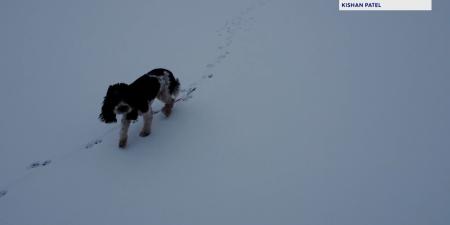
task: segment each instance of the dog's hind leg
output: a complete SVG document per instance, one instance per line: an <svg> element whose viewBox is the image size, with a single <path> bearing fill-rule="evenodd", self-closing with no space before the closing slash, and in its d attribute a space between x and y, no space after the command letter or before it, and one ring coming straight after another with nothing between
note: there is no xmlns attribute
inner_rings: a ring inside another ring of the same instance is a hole
<svg viewBox="0 0 450 225"><path fill-rule="evenodd" d="M150 106L149 109L146 113L142 114L144 123L141 131L140 134L141 137L145 137L151 134L151 128L153 116L153 112Z"/></svg>
<svg viewBox="0 0 450 225"><path fill-rule="evenodd" d="M131 121L126 119L126 117L125 115L122 119L121 124L120 136L119 143L119 148L125 148L127 143L128 133L128 131L130 124Z"/></svg>
<svg viewBox="0 0 450 225"><path fill-rule="evenodd" d="M165 105L161 110L166 117L169 117L172 111L173 106L175 102L174 98L172 97L168 91L164 91L158 95L158 99L166 104Z"/></svg>

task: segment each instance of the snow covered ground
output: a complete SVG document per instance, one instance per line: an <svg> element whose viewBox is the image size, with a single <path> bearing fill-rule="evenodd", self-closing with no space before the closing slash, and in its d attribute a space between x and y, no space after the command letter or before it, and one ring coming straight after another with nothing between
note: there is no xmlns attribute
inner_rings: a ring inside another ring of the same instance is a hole
<svg viewBox="0 0 450 225"><path fill-rule="evenodd" d="M338 12L337 1L258 0L74 1L41 0L37 1L3 1L0 8L0 66L1 70L0 95L0 225L177 224L305 224L442 225L450 223L450 100L450 50L449 1L435 0L432 12ZM169 68L180 78L183 88L196 87L193 98L176 105L171 118L155 115L152 134L145 139L137 136L142 120L132 126L127 151L118 150L118 125L103 125L97 118L108 84L131 81L155 67Z"/></svg>

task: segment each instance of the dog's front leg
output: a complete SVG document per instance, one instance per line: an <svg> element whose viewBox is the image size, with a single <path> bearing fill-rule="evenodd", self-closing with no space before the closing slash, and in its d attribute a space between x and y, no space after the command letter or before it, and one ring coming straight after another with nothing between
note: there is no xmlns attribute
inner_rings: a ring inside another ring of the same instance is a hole
<svg viewBox="0 0 450 225"><path fill-rule="evenodd" d="M131 121L126 118L126 116L123 116L121 123L120 137L119 142L119 148L125 148L127 143L128 133L128 131L130 124Z"/></svg>
<svg viewBox="0 0 450 225"><path fill-rule="evenodd" d="M151 129L153 114L151 107L149 107L149 110L141 116L143 116L143 118L144 122L143 127L140 133L141 138L142 137L145 137L151 134Z"/></svg>

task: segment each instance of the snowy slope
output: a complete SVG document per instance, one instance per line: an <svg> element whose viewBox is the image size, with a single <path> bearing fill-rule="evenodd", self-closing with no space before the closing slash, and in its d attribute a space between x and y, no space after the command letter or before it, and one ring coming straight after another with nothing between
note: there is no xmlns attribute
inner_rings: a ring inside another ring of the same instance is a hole
<svg viewBox="0 0 450 225"><path fill-rule="evenodd" d="M434 224L448 224L450 203L449 152L450 119L449 88L450 28L447 23L450 3L435 0L433 12L373 13L338 13L336 4L329 1L204 0L182 1L94 1L65 2L45 0L5 2L0 10L2 28L0 62L2 77L0 99L3 105L0 117L0 190L6 194L0 198L0 225L113 224ZM145 139L137 136L142 120L131 126L127 151L118 150L118 125L104 125L97 119L102 99L109 84L122 81L128 83L154 67L167 67L180 78L183 88L197 87L191 99L176 105L171 118L155 115L152 134ZM45 160L52 160L48 165L40 166ZM33 162L38 162L37 167L29 168Z"/></svg>

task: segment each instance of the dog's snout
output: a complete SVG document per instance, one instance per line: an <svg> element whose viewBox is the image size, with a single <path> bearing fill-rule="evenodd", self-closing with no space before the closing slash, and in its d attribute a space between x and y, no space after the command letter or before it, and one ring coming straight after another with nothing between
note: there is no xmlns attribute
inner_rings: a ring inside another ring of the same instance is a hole
<svg viewBox="0 0 450 225"><path fill-rule="evenodd" d="M122 105L120 106L116 109L120 112L127 112L129 109L129 107L125 105Z"/></svg>

